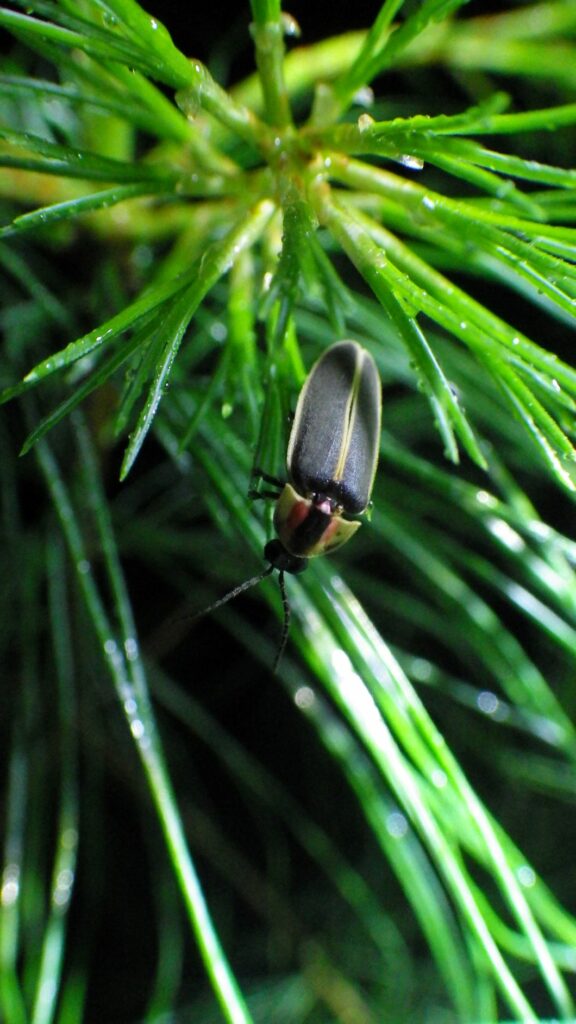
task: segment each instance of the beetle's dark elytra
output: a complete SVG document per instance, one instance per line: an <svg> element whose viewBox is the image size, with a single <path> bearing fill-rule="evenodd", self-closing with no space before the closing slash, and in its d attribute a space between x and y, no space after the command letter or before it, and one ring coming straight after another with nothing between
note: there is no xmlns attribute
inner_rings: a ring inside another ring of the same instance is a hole
<svg viewBox="0 0 576 1024"><path fill-rule="evenodd" d="M370 354L356 342L346 340L334 344L320 358L312 369L299 397L288 449L288 471L296 489L300 494L323 493L334 499L346 514L358 514L365 510L369 502L376 467L380 434L380 382L377 368Z"/></svg>

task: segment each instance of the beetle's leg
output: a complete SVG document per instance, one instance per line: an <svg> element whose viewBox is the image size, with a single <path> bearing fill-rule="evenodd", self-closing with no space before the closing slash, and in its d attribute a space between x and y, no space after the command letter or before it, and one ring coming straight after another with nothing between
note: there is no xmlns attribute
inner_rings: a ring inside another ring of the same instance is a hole
<svg viewBox="0 0 576 1024"><path fill-rule="evenodd" d="M251 475L253 479L258 479L275 486L281 491L284 486L285 481L280 480L279 478L265 472L261 469L257 467L254 467Z"/></svg>
<svg viewBox="0 0 576 1024"><path fill-rule="evenodd" d="M261 499L272 500L276 501L279 495L277 491L273 491L269 490L259 491L255 489L251 488L248 492L248 498L251 500Z"/></svg>
<svg viewBox="0 0 576 1024"><path fill-rule="evenodd" d="M251 486L248 492L249 499L260 499L277 500L284 486L284 482L258 468L254 468L251 475L251 481L258 480L272 485L278 490L257 490L255 487Z"/></svg>
<svg viewBox="0 0 576 1024"><path fill-rule="evenodd" d="M278 649L276 655L273 667L273 674L276 674L287 643L289 633L291 614L291 610L286 591L284 575L284 571L280 569L278 577L281 595L283 610L283 626L282 633Z"/></svg>

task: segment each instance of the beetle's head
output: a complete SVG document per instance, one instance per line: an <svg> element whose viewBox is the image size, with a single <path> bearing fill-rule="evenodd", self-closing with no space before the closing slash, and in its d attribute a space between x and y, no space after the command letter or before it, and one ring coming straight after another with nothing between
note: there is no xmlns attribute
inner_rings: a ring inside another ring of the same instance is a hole
<svg viewBox="0 0 576 1024"><path fill-rule="evenodd" d="M298 574L302 572L306 569L308 562L308 558L294 555L287 551L286 549L278 539L272 539L266 545L264 551L264 556L273 567L281 572L287 572L293 574Z"/></svg>

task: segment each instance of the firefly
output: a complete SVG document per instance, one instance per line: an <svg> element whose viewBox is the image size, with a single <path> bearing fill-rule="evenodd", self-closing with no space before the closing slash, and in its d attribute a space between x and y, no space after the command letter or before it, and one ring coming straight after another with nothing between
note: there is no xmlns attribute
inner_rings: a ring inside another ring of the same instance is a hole
<svg viewBox="0 0 576 1024"><path fill-rule="evenodd" d="M288 480L285 484L258 470L257 475L274 489L253 496L275 498L274 526L277 536L266 544L263 555L268 564L263 571L238 586L207 608L203 614L214 610L260 582L277 569L284 614L283 630L273 669L277 669L288 639L290 619L290 609L285 586L285 573L299 574L306 569L310 558L333 552L351 538L361 525L360 520L343 518L362 514L369 504L378 460L381 412L381 390L378 372L372 356L355 340L342 340L329 347L314 364L299 395L289 440L286 460Z"/></svg>

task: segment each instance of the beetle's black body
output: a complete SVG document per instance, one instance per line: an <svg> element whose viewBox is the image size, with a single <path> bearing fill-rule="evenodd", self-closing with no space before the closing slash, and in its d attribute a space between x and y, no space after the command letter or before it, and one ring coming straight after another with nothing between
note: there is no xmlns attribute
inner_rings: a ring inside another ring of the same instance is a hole
<svg viewBox="0 0 576 1024"><path fill-rule="evenodd" d="M377 461L380 430L380 382L376 366L371 356L357 342L345 340L332 345L314 365L299 397L287 451L287 466L291 482L286 485L279 496L275 516L275 525L280 540L286 551L300 558L313 557L335 549L351 537L361 524L341 518L343 513L355 515L363 512L369 503Z"/></svg>
<svg viewBox="0 0 576 1024"><path fill-rule="evenodd" d="M278 537L266 545L264 555L269 564L263 572L236 588L209 609L219 606L260 581L274 570L278 570L284 610L284 631L274 667L278 665L287 639L290 611L284 587L284 572L299 574L306 568L309 558L334 550L347 541L360 526L358 521L344 519L343 514L358 515L365 510L370 500L379 449L381 404L379 375L372 356L355 341L345 340L336 343L326 350L313 367L299 396L287 450L287 467L290 481L284 485L262 473L263 479L280 489L272 495L277 499L274 522Z"/></svg>
<svg viewBox="0 0 576 1024"><path fill-rule="evenodd" d="M369 503L376 466L380 431L380 383L378 373L372 357L355 341L342 341L331 346L315 364L302 390L297 407L287 453L288 470L296 491L303 495L316 493L325 495L346 513L354 515L363 512Z"/></svg>

